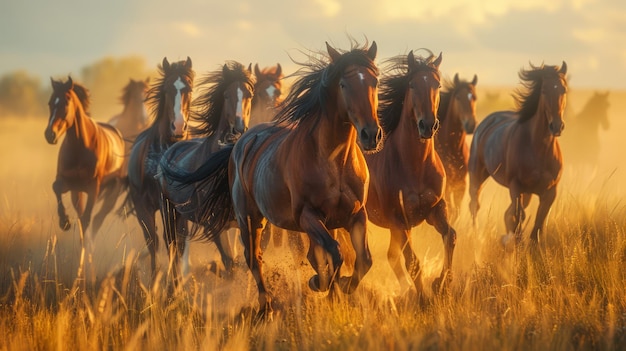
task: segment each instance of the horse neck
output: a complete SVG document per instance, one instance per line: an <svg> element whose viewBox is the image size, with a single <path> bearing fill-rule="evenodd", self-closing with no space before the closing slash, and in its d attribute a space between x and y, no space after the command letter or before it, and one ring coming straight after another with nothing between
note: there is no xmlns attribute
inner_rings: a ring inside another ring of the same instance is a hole
<svg viewBox="0 0 626 351"><path fill-rule="evenodd" d="M339 162L345 162L350 153L356 148L358 149L356 131L349 119L347 112L341 112L334 106L326 111L337 111L331 113L323 112L319 119L306 121L305 125L312 130L311 134L313 138L318 151L317 153L321 158L328 159L330 155L344 155L341 157L334 157L335 160L342 160Z"/></svg>
<svg viewBox="0 0 626 351"><path fill-rule="evenodd" d="M76 99L74 114L74 123L68 130L66 133L68 142L74 142L88 148L93 144L93 137L96 133L97 126L95 121L92 120L86 113L83 108L81 103Z"/></svg>
<svg viewBox="0 0 626 351"><path fill-rule="evenodd" d="M122 113L122 120L129 119L133 122L137 124L144 125L147 121L147 112L144 104L141 100L132 98L126 105L125 103L124 109Z"/></svg>
<svg viewBox="0 0 626 351"><path fill-rule="evenodd" d="M459 111L455 102L454 96L452 95L446 110L446 114L443 119L440 120L441 124L436 136L441 144L445 144L447 148L460 149L464 146L466 134L461 121Z"/></svg>

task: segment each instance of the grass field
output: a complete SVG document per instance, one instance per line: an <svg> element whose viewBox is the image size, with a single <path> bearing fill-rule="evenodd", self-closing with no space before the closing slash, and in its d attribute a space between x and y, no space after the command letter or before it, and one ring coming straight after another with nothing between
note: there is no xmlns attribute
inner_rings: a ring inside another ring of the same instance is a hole
<svg viewBox="0 0 626 351"><path fill-rule="evenodd" d="M462 215L454 225L459 235L453 263L453 280L449 290L442 295L430 292L430 283L439 275L444 251L440 236L425 223L413 230L414 245L422 263L428 298L424 305L415 304L410 293L402 292L385 258L390 234L381 228L369 227L374 266L354 294L331 299L308 290L307 281L314 271L284 245L269 247L265 255L267 276L276 301L273 321L255 321L256 290L240 251L235 275L229 280L215 273L217 251L211 243L191 243L192 272L182 292L172 297L167 297L164 277L152 285L143 236L135 219L110 216L93 242L94 251L82 249L77 226L65 233L59 229L52 189L58 146L47 145L43 135L45 118L0 117L0 335L0 350L257 350L418 350L617 350L626 349L626 215L623 140L618 131L626 130L622 115L626 108L626 93L612 94L611 129L601 133L603 153L596 168L565 168L558 195L540 239L539 254L526 251L506 252L499 243L504 230L503 213L507 204L507 191L489 180L482 195L478 224L473 228L464 203ZM579 109L589 92L580 92L569 97L575 109ZM166 250L162 246L159 258L162 273L167 270ZM534 199L527 213L532 224L537 203ZM479 110L479 119L487 113Z"/></svg>

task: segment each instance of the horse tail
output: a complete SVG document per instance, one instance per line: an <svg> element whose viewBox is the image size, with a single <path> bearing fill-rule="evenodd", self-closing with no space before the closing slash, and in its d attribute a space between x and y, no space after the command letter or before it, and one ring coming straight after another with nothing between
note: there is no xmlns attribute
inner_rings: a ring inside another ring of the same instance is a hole
<svg viewBox="0 0 626 351"><path fill-rule="evenodd" d="M194 172L190 172L172 167L175 165L169 165L165 158L161 159L160 165L163 176L171 180L178 182L177 187L184 187L194 183L195 189L202 189L202 201L193 213L195 220L203 230L192 230L193 236L202 236L198 239L203 239L211 241L225 229L227 225L235 219L234 209L232 202L228 172L228 167L233 145L229 145L214 153Z"/></svg>

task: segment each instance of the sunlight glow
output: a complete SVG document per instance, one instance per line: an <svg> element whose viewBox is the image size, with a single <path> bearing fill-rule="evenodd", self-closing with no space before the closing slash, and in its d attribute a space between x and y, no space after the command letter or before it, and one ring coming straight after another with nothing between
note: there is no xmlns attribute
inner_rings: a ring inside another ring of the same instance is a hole
<svg viewBox="0 0 626 351"><path fill-rule="evenodd" d="M173 24L175 28L184 34L190 37L198 37L201 35L201 31L199 27L193 23L191 22L177 22Z"/></svg>
<svg viewBox="0 0 626 351"><path fill-rule="evenodd" d="M322 7L322 11L325 16L328 17L334 17L339 13L341 9L341 5L339 1L335 0L315 0L316 3Z"/></svg>

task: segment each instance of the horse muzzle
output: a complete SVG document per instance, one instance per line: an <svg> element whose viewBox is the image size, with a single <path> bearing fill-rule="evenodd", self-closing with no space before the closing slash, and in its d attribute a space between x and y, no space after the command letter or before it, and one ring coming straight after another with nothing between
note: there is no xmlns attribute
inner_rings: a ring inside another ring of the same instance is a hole
<svg viewBox="0 0 626 351"><path fill-rule="evenodd" d="M424 121L424 119L420 119L418 123L418 128L419 134L422 139L428 139L432 138L439 128L440 124L438 119L435 118L433 123L431 124L433 125L428 125Z"/></svg>
<svg viewBox="0 0 626 351"><path fill-rule="evenodd" d="M382 148L383 140L383 130L379 125L374 127L366 127L362 128L359 132L359 141L362 148L366 153L374 153L378 151Z"/></svg>
<svg viewBox="0 0 626 351"><path fill-rule="evenodd" d="M565 126L563 122L559 122L555 123L554 121L549 123L549 129L552 135L556 137L560 136Z"/></svg>
<svg viewBox="0 0 626 351"><path fill-rule="evenodd" d="M46 129L45 132L45 137L48 143L53 145L57 143L58 140L57 135L55 132L50 129Z"/></svg>

